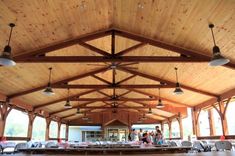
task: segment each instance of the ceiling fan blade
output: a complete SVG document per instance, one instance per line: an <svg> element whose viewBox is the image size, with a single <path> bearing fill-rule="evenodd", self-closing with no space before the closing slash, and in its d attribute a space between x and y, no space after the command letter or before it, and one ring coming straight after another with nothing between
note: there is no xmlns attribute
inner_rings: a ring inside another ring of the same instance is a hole
<svg viewBox="0 0 235 156"><path fill-rule="evenodd" d="M87 64L85 65L94 66L105 66L107 65L95 64Z"/></svg>
<svg viewBox="0 0 235 156"><path fill-rule="evenodd" d="M139 62L133 62L129 63L122 64L119 66L125 66L132 65L139 64Z"/></svg>
<svg viewBox="0 0 235 156"><path fill-rule="evenodd" d="M127 69L131 69L138 70L138 67L124 67Z"/></svg>

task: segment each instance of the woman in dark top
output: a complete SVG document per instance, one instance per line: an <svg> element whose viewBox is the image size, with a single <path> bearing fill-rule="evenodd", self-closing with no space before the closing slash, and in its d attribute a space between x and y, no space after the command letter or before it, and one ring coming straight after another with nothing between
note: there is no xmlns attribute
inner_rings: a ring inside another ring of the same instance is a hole
<svg viewBox="0 0 235 156"><path fill-rule="evenodd" d="M143 134L142 142L147 144L151 142L148 137L148 134L146 133Z"/></svg>

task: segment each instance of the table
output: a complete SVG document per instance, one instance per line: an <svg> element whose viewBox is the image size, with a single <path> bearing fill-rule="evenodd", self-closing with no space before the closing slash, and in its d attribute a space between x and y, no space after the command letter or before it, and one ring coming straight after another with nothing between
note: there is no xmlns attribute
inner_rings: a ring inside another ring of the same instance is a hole
<svg viewBox="0 0 235 156"><path fill-rule="evenodd" d="M185 153L175 154L177 153L173 154L168 154L164 156L234 156L235 154L235 153L233 150L232 152L228 151L226 152L209 152L193 153ZM33 156L33 154L27 154L17 153L19 154L14 154L14 156ZM146 156L162 156L162 154L149 154ZM59 156L66 156L66 154L58 154L60 155L56 155ZM44 154L39 154L41 155L36 155L39 156L48 156ZM136 154L136 156L143 156L143 154ZM7 155L8 154L4 155L2 156L9 156L9 154ZM106 155L109 156L116 156L114 155ZM75 154L74 156L76 156ZM79 156L78 154L77 156Z"/></svg>
<svg viewBox="0 0 235 156"><path fill-rule="evenodd" d="M4 152L4 150L9 148L10 150L11 148L11 151L14 151L14 149L16 145L14 142L8 142L2 143L1 141L0 146L0 154ZM11 153L11 152L10 152L10 153Z"/></svg>
<svg viewBox="0 0 235 156"><path fill-rule="evenodd" d="M164 153L186 153L191 150L191 147L147 147L143 148L69 148L65 149L59 148L33 148L23 149L19 149L19 152L26 154L52 154L56 155L60 154L64 154L69 155L67 154L72 154L89 155L87 154L96 155L100 155L117 154L121 155L126 154L145 154Z"/></svg>

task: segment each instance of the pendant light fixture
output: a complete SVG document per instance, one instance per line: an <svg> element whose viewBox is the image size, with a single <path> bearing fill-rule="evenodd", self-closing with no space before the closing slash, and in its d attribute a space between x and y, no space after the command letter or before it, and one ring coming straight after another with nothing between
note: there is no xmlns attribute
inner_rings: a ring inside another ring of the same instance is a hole
<svg viewBox="0 0 235 156"><path fill-rule="evenodd" d="M161 108L165 107L164 106L161 99L160 94L160 87L159 89L159 98L158 103L156 107L157 108L161 109Z"/></svg>
<svg viewBox="0 0 235 156"><path fill-rule="evenodd" d="M180 85L178 81L178 76L177 72L178 68L175 67L176 79L176 87L173 93L173 94L178 95L180 95L184 93L182 89L181 90Z"/></svg>
<svg viewBox="0 0 235 156"><path fill-rule="evenodd" d="M43 92L43 94L47 95L48 96L54 95L55 94L52 89L51 84L51 77L52 71L52 67L50 67L49 70L49 81L47 86Z"/></svg>
<svg viewBox="0 0 235 156"><path fill-rule="evenodd" d="M88 123L93 123L93 121L91 119L86 122Z"/></svg>
<svg viewBox="0 0 235 156"><path fill-rule="evenodd" d="M82 117L82 120L86 121L90 120L89 119L86 114L87 113L84 113L84 117Z"/></svg>
<svg viewBox="0 0 235 156"><path fill-rule="evenodd" d="M144 113L141 119L141 120L145 121L143 120L147 120L147 118Z"/></svg>
<svg viewBox="0 0 235 156"><path fill-rule="evenodd" d="M214 44L213 49L213 55L210 62L209 63L210 66L219 66L224 65L228 63L229 63L230 60L226 58L224 58L221 54L219 47L216 45L215 40L214 34L213 32L214 24L209 24L209 28L211 29L212 36Z"/></svg>
<svg viewBox="0 0 235 156"><path fill-rule="evenodd" d="M76 114L81 114L80 108L77 108L77 110Z"/></svg>
<svg viewBox="0 0 235 156"><path fill-rule="evenodd" d="M65 108L67 109L72 108L72 104L71 106L69 96L69 91L70 91L68 87L68 96L65 104L64 107Z"/></svg>
<svg viewBox="0 0 235 156"><path fill-rule="evenodd" d="M142 122L141 117L139 117L139 120L138 118L137 123L142 123L143 121Z"/></svg>
<svg viewBox="0 0 235 156"><path fill-rule="evenodd" d="M148 114L152 114L152 108L150 106L149 109L147 113Z"/></svg>
<svg viewBox="0 0 235 156"><path fill-rule="evenodd" d="M15 66L16 64L16 63L12 58L10 43L13 29L15 26L15 24L13 23L11 23L9 24L10 28L10 33L7 45L4 47L4 50L1 56L0 57L0 65L7 66Z"/></svg>

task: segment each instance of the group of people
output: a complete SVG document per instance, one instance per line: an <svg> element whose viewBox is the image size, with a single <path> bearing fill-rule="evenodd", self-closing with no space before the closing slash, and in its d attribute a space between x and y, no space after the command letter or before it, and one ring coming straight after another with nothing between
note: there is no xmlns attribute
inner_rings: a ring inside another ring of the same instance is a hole
<svg viewBox="0 0 235 156"><path fill-rule="evenodd" d="M150 132L146 131L144 133L142 129L138 130L140 131L138 132L134 129L132 129L131 133L129 135L129 140L132 141L142 141L144 143L149 144L153 143L151 144L159 144L159 145L163 144L163 136L161 130L160 131L159 126L156 126L155 129L157 131L153 132L154 131Z"/></svg>

